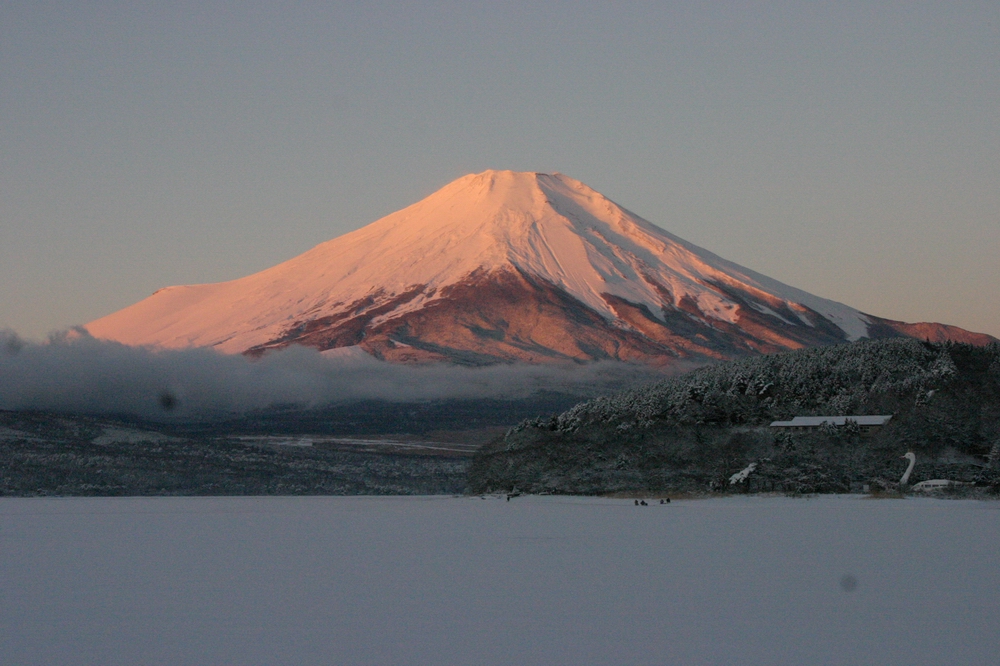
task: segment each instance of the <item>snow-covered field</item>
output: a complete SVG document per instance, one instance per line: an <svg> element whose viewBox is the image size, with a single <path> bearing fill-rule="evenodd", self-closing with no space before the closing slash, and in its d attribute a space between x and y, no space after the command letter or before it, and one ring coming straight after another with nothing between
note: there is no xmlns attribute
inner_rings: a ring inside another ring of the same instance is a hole
<svg viewBox="0 0 1000 666"><path fill-rule="evenodd" d="M7 664L584 664L1000 664L1000 503L927 499L875 500L844 496L807 499L729 498L635 507L631 500L552 497L487 498L395 497L0 499L0 662Z"/></svg>

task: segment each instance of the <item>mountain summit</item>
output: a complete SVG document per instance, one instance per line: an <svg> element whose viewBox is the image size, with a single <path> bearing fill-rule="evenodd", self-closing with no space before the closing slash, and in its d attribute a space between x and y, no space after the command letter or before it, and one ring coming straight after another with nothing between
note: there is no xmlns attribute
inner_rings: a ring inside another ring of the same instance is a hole
<svg viewBox="0 0 1000 666"><path fill-rule="evenodd" d="M358 347L377 357L395 361L448 361L468 364L614 359L664 364L678 358L718 358L829 344L866 337L907 336L986 343L992 338L937 324L907 324L881 319L794 288L737 265L678 238L621 207L583 183L563 175L505 171L466 175L417 203L262 272L229 282L163 288L143 301L85 325L92 335L133 345L213 347L223 352L256 355L297 343L324 350Z"/></svg>

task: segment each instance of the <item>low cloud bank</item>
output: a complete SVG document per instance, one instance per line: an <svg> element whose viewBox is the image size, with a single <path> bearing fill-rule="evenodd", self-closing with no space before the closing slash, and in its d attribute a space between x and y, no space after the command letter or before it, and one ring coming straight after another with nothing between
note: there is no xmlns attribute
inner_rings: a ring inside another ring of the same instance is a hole
<svg viewBox="0 0 1000 666"><path fill-rule="evenodd" d="M0 410L28 409L100 414L126 414L162 420L219 416L278 406L319 407L326 404L375 399L400 402L471 398L520 399L544 390L591 395L662 378L670 371L616 362L551 366L511 365L470 368L443 365L403 366L385 363L371 357L327 358L310 348L294 347L254 360L204 349L154 350L94 339L81 330L71 330L40 344L22 341L14 332L0 330Z"/></svg>

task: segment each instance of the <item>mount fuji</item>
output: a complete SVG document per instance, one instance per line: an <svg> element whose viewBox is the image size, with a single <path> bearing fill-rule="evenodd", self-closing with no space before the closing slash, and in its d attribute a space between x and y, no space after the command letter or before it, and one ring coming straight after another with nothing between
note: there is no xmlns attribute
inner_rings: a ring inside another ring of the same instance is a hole
<svg viewBox="0 0 1000 666"><path fill-rule="evenodd" d="M203 347L255 356L298 343L334 355L363 352L396 363L442 361L471 365L518 361L533 363L611 359L666 365L680 359L703 360L838 343L868 337L905 336L986 344L995 338L940 324L908 324L876 317L784 284L726 260L669 233L625 209L584 184L565 175L488 170L462 177L421 201L358 230L325 242L297 257L255 274L224 283L168 287L131 306L85 325L91 335L127 344L168 348Z"/></svg>

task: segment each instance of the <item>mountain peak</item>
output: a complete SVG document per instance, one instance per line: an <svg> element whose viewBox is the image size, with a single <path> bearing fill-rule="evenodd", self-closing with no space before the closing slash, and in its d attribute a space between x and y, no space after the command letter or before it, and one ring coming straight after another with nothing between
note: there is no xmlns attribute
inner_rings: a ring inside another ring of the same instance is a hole
<svg viewBox="0 0 1000 666"><path fill-rule="evenodd" d="M210 346L229 353L257 353L299 342L322 350L358 345L379 357L396 360L446 360L473 363L519 360L534 362L609 358L662 362L679 357L721 357L851 340L866 336L873 319L847 306L808 294L722 259L667 232L623 208L581 182L561 174L491 170L459 178L419 202L265 271L229 282L163 290L130 307L86 325L93 335L132 344L169 347Z"/></svg>

